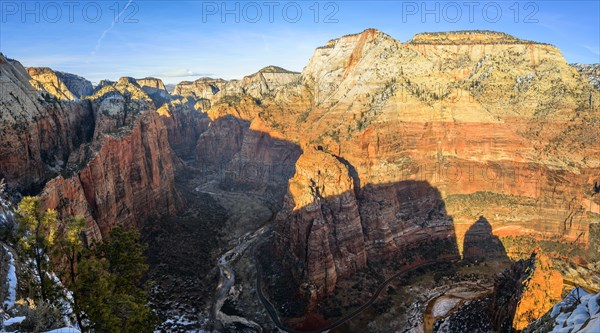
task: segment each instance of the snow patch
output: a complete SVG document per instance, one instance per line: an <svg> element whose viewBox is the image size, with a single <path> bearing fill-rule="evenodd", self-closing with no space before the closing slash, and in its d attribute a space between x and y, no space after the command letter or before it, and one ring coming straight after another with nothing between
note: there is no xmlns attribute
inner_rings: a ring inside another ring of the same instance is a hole
<svg viewBox="0 0 600 333"><path fill-rule="evenodd" d="M437 318L444 317L461 301L461 299L455 298L442 298L438 300L437 299L433 307L432 312L432 316Z"/></svg>
<svg viewBox="0 0 600 333"><path fill-rule="evenodd" d="M12 252L3 244L4 251L5 250L9 257L7 279L8 285L8 297L4 300L3 304L5 308L9 308L13 307L16 301L17 278L16 273L15 261Z"/></svg>
<svg viewBox="0 0 600 333"><path fill-rule="evenodd" d="M75 328L71 327L63 327L65 328L61 328L50 331L44 332L45 333L81 333L81 331Z"/></svg>
<svg viewBox="0 0 600 333"><path fill-rule="evenodd" d="M6 320L3 324L4 326L8 326L16 324L19 324L25 320L27 318L24 316L19 316L17 317L11 318Z"/></svg>
<svg viewBox="0 0 600 333"><path fill-rule="evenodd" d="M569 332L596 333L600 332L600 293L594 294L590 294L578 286L570 292L563 300L555 305L550 312L550 316L554 321L554 329L549 332L556 333Z"/></svg>

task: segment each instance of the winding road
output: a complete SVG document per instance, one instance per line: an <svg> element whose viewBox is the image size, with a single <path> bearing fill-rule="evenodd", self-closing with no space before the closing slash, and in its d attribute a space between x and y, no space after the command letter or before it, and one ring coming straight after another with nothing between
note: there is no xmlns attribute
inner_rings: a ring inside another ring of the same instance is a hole
<svg viewBox="0 0 600 333"><path fill-rule="evenodd" d="M405 266L402 270L398 272L383 282L369 300L359 307L345 316L330 324L320 329L311 331L298 331L284 326L281 321L274 306L264 295L262 287L262 273L258 262L256 262L257 274L257 288L256 288L258 296L277 328L288 333L318 333L327 332L332 329L338 327L357 316L359 314L373 304L373 303L388 284L399 277L409 272L419 268L436 264L443 262L448 262L449 259L441 258L435 261Z"/></svg>
<svg viewBox="0 0 600 333"><path fill-rule="evenodd" d="M220 272L220 276L211 313L211 322L216 324L217 322L231 324L229 323L237 322L249 327L253 327L262 333L262 327L258 324L254 322L238 316L227 315L221 311L223 305L232 287L235 283L235 271L230 264L238 259L255 241L267 231L268 227L264 226L253 232L246 234L239 239L238 243L235 247L228 251L220 257L217 262Z"/></svg>

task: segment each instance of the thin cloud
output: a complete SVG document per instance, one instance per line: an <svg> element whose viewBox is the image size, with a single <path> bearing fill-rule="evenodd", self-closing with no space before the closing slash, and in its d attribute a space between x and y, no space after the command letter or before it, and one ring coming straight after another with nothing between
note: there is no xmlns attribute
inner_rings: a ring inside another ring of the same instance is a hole
<svg viewBox="0 0 600 333"><path fill-rule="evenodd" d="M186 77L205 76L210 76L213 74L207 73L203 73L197 72L187 69L176 69L176 70L165 72L157 75L157 76L166 77Z"/></svg>
<svg viewBox="0 0 600 333"><path fill-rule="evenodd" d="M95 56L101 45L101 43L107 34L109 32L113 29L121 16L129 7L133 1L134 0L129 0L122 10L112 22L109 28L105 30L104 30L100 37L97 41L94 51L91 52L92 56Z"/></svg>
<svg viewBox="0 0 600 333"><path fill-rule="evenodd" d="M593 47L588 45L580 45L584 48L588 50L592 53L596 55L600 56L600 47L596 46L597 47Z"/></svg>

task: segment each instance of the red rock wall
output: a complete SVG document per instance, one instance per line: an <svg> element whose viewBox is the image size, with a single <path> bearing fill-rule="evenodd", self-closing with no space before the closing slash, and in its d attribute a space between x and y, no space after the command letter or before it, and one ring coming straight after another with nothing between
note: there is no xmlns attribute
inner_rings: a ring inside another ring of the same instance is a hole
<svg viewBox="0 0 600 333"><path fill-rule="evenodd" d="M114 225L139 226L147 217L174 213L177 205L177 195L174 188L174 175L171 152L168 142L167 131L158 114L150 112L140 117L129 134L119 138L105 136L102 140L102 145L88 164L75 175L67 180L61 177L49 181L41 195L47 207L57 209L62 216L80 215L90 218L88 225L91 232L99 231L101 235L106 235Z"/></svg>

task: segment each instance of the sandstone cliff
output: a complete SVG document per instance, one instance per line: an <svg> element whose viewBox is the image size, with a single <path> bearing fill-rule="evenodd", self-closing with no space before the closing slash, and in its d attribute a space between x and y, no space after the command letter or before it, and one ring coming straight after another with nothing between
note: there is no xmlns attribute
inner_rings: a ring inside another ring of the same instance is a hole
<svg viewBox="0 0 600 333"><path fill-rule="evenodd" d="M59 99L72 100L79 99L91 95L93 91L93 88L91 82L79 76L73 74L55 71L46 67L39 68L33 67L28 67L27 71L31 78L30 84L38 90L44 90Z"/></svg>
<svg viewBox="0 0 600 333"><path fill-rule="evenodd" d="M174 175L168 140L167 131L158 114L149 113L140 116L131 129L126 132L121 132L117 135L105 134L95 142L98 147L84 167L68 178L58 177L48 182L40 195L47 207L56 209L62 216L85 216L88 220L88 237L100 239L109 232L114 225L140 226L147 217L172 214L176 211L176 193L174 187Z"/></svg>
<svg viewBox="0 0 600 333"><path fill-rule="evenodd" d="M173 159L168 139L168 131L152 100L134 79L124 77L116 83L106 82L93 96L85 97L92 88L72 75L55 72L49 69L28 69L33 78L17 63L0 57L3 81L1 97L3 129L2 138L6 143L1 149L0 178L6 178L9 186L35 194L41 191L40 195L47 208L56 208L61 216L83 215L88 219L88 236L99 240L116 224L138 225L150 216L175 213L177 195L173 186L174 180Z"/></svg>
<svg viewBox="0 0 600 333"><path fill-rule="evenodd" d="M593 294L587 292L578 286L570 292L565 298L555 305L541 318L527 326L522 332L526 333L543 332L560 332L567 331L572 333L585 332L596 332L600 326L600 293Z"/></svg>
<svg viewBox="0 0 600 333"><path fill-rule="evenodd" d="M276 66L267 66L259 71L240 80L234 80L228 81L221 79L202 78L192 82L185 81L178 84L175 88L173 94L181 96L191 96L197 99L202 100L210 101L211 103L235 101L242 96L247 96L258 99L263 99L269 95L274 94L276 90L285 87L289 87L299 83L300 73L293 72Z"/></svg>
<svg viewBox="0 0 600 333"><path fill-rule="evenodd" d="M426 244L437 244L438 252L424 254L448 260L458 258L452 219L447 214L439 192L425 182L407 181L395 183L361 186L353 168L344 160L317 149L310 151L305 151L296 164L296 173L291 180L283 208L276 217L277 250L281 253L312 301L316 301L325 294L332 293L338 278L345 277L366 265L368 261L374 262L392 258L409 259L403 257L404 251Z"/></svg>
<svg viewBox="0 0 600 333"><path fill-rule="evenodd" d="M172 214L176 211L177 197L174 187L174 171L167 129L156 109L153 101L133 78L122 78L113 85L106 85L89 98L95 119L94 140L84 156L78 156L82 167L74 171L71 177L61 177L51 180L44 189L41 196L48 207L55 208L63 215L83 215L93 221L90 225L90 234L97 238L107 234L114 225L123 224L139 226L147 217Z"/></svg>
<svg viewBox="0 0 600 333"><path fill-rule="evenodd" d="M440 191L442 201L449 201L445 211L452 217L461 252L466 232L482 214L489 220L492 233L533 235L537 237L562 237L566 242L587 242L588 225L600 209L598 196L592 197L592 186L600 170L600 151L597 147L599 108L588 101L600 98L597 91L573 68L567 64L559 50L551 45L520 40L504 34L488 32L421 34L408 43L402 43L376 30L370 30L336 39L317 49L301 75L300 82L260 98L260 109L242 98L232 99L226 105L211 109L208 113L229 114L249 120L259 118L272 129L285 129L286 139L299 145L306 155L316 150L337 158L351 169L356 186L348 189L343 181L337 189L369 198L369 186L377 188L406 181L425 181ZM374 205L370 212L378 211L382 218L370 217L363 222L363 232L348 236L348 247L362 236L377 246L372 252L383 256L397 252L393 239L407 226L401 220L403 200L385 194L388 190L379 189L372 196L386 205ZM277 225L283 225L278 234L282 256L291 256L303 278L310 276L310 256L300 250L305 246L296 240L314 219L325 219L315 215L314 203L307 203L306 209L287 209L278 214ZM336 258L325 251L312 269L318 290L327 291L335 279L332 268ZM304 180L302 190L295 190L291 181L286 206L296 207L295 199L311 196L310 178ZM322 239L336 228L315 228L315 239ZM304 245L311 240L310 232L303 241ZM340 213L349 224L352 218ZM319 166L315 163L311 168L317 173ZM369 229L378 231L367 237ZM423 225L432 222L425 217Z"/></svg>
<svg viewBox="0 0 600 333"><path fill-rule="evenodd" d="M523 330L530 323L540 318L558 302L561 300L561 295L563 284L563 279L561 275L558 271L554 270L551 259L541 253L535 257L535 267L533 273L527 280L524 291L518 303L513 320L512 327L519 331Z"/></svg>
<svg viewBox="0 0 600 333"><path fill-rule="evenodd" d="M2 130L0 134L0 139L3 143L0 149L0 178L5 178L9 186L27 193L35 193L50 178L60 172L67 164L71 153L78 150L81 145L91 141L94 129L94 118L89 102L85 100L60 102L48 95L43 96L30 85L31 77L18 62L6 59L0 54L0 105L3 110L0 114Z"/></svg>
<svg viewBox="0 0 600 333"><path fill-rule="evenodd" d="M363 266L364 262L401 254L402 247L416 244L428 234L457 238L461 253L467 233L480 216L485 216L490 226L484 234L474 229L474 240L485 236L498 246L497 236L528 235L541 238L554 237L565 243L585 244L588 240L588 225L600 211L600 197L590 195L600 167L598 119L600 94L563 57L553 45L526 41L501 33L482 31L420 34L405 44L379 31L370 28L361 33L337 38L318 48L300 75L271 67L238 81L204 79L179 84L175 90L183 102L205 111L212 122L197 140L195 165L201 173L215 176L225 189L264 188L265 178L250 182L244 174L246 164L263 168L274 163L292 172L281 172L273 184L284 191L286 179L293 174L283 208L276 218L278 250L295 269L298 280L310 283L317 296L331 291L338 276L344 276ZM283 145L304 151L297 164L293 162L298 155L274 153L258 133L279 139ZM334 172L338 180L318 185L319 172ZM316 185L334 194L314 201ZM428 184L420 190L405 188L410 182ZM306 251L308 242L319 243L322 250ZM255 125L261 131L247 131ZM279 163L275 155L289 162Z"/></svg>
<svg viewBox="0 0 600 333"><path fill-rule="evenodd" d="M592 64L588 65L584 64L572 64L573 67L583 76L588 79L589 82L598 90L600 90L600 64Z"/></svg>
<svg viewBox="0 0 600 333"><path fill-rule="evenodd" d="M161 106L163 104L171 99L171 95L170 94L165 87L164 83L160 79L149 77L145 78L136 80L137 84L145 91L154 102L157 107Z"/></svg>
<svg viewBox="0 0 600 333"><path fill-rule="evenodd" d="M189 162L185 169L226 190L249 192L266 198L276 208L283 207L276 217L276 249L313 300L332 291L337 281L369 263L403 256L404 249L426 245L430 240L446 246L438 256L480 258L482 241L497 249L499 237L523 235L579 247L589 242L589 224L600 215L600 195L591 196L600 171L599 93L577 69L568 65L557 47L493 32L421 33L405 44L379 31L370 28L361 33L335 39L318 48L301 74L270 66L240 80L202 79L177 85L172 96L167 96L160 80L123 78L116 82L101 82L90 97L74 102L64 102L32 90L29 82L61 99L78 99L67 81L41 71L35 81L18 64L0 58L4 93L0 102L12 112L2 114L5 142L11 143L0 151L0 172L13 186L41 186L59 171L65 176L51 181L44 192L49 204L90 217L104 233L115 223L136 223L153 214L173 212L177 198L173 186L174 170L179 158ZM477 224L481 215L488 224Z"/></svg>

